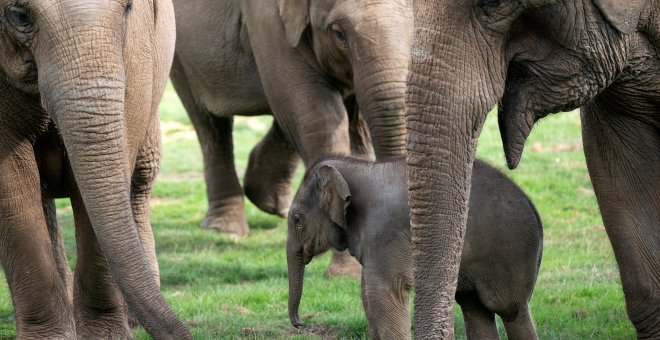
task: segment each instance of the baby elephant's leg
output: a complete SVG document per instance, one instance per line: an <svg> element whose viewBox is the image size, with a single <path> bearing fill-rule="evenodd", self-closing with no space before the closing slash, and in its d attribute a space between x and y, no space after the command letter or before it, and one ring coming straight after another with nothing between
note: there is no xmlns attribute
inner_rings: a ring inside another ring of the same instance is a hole
<svg viewBox="0 0 660 340"><path fill-rule="evenodd" d="M361 287L361 292L363 304L368 321L370 338L375 339L410 339L409 289L403 289L404 285L394 282L390 282L374 270L370 270L365 268L362 272ZM399 289L393 287L399 287Z"/></svg>
<svg viewBox="0 0 660 340"><path fill-rule="evenodd" d="M486 307L479 299L476 293L467 293L457 294L456 300L461 307L465 323L466 335L469 340L481 340L500 339L495 320L495 314Z"/></svg>
<svg viewBox="0 0 660 340"><path fill-rule="evenodd" d="M526 305L525 308L521 309L516 317L512 319L503 318L503 322L507 333L508 339L513 340L525 340L529 339L532 340L537 339L537 335L532 321L532 318Z"/></svg>

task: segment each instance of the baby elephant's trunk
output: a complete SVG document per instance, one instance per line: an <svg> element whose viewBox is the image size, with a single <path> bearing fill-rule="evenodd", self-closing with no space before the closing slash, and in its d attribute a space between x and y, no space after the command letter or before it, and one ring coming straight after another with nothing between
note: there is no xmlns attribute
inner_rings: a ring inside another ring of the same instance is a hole
<svg viewBox="0 0 660 340"><path fill-rule="evenodd" d="M294 327L298 328L303 325L300 320L298 311L301 299L303 286L304 272L305 265L303 259L303 253L301 247L293 246L290 239L287 243L287 261L288 267L289 289L288 308L290 321Z"/></svg>

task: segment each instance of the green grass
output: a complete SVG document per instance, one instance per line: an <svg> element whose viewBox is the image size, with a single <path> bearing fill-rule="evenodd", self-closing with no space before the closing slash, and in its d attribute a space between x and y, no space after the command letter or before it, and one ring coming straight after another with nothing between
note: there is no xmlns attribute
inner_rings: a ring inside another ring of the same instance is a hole
<svg viewBox="0 0 660 340"><path fill-rule="evenodd" d="M206 208L200 149L191 125L173 90L169 86L161 107L164 140L162 170L153 194L152 217L165 296L198 339L241 338L260 339L283 338L365 338L368 331L359 295L359 282L345 278L325 279L323 273L329 261L328 255L317 258L307 267L301 314L304 323L310 327L298 332L290 326L287 311L287 278L285 258L285 220L262 213L246 200L247 215L252 231L247 239L237 242L218 234L198 229ZM588 175L581 147L579 115L575 112L552 116L541 122L531 135L519 169L505 172L521 185L535 203L543 219L545 236L543 260L531 307L540 337L546 339L634 339L634 331L626 316L617 267L604 230ZM270 126L271 117L237 117L235 121L234 140L238 173L244 174L248 153ZM478 155L500 168L504 167L504 159L495 116L491 114L481 137ZM0 282L0 338L11 338L15 336L11 302L6 283L3 278ZM67 201L59 200L58 207L69 258L75 262L72 214ZM464 338L462 319L457 308L457 338ZM149 339L144 330L135 330L136 339Z"/></svg>

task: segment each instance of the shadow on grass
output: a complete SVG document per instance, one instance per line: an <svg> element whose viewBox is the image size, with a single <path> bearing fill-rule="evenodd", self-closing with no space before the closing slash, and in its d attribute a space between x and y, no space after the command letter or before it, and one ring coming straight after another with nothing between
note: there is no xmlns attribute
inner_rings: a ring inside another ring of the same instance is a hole
<svg viewBox="0 0 660 340"><path fill-rule="evenodd" d="M167 259L160 261L161 269L161 285L166 286L197 285L204 283L204 285L225 284L236 284L248 282L255 282L277 278L285 279L287 276L286 264L274 266L258 266L254 264L217 262L211 265L202 260L198 261L187 261L175 263Z"/></svg>

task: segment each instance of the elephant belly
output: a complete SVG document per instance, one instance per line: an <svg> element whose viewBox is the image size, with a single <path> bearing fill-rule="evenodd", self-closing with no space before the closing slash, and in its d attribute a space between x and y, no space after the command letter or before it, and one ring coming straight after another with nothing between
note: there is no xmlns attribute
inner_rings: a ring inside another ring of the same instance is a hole
<svg viewBox="0 0 660 340"><path fill-rule="evenodd" d="M256 115L269 113L269 107L261 83L247 33L238 4L233 1L195 0L174 0L177 25L176 58L182 67L172 72L184 72L188 86L195 100L209 112L218 116L229 117L236 115Z"/></svg>

